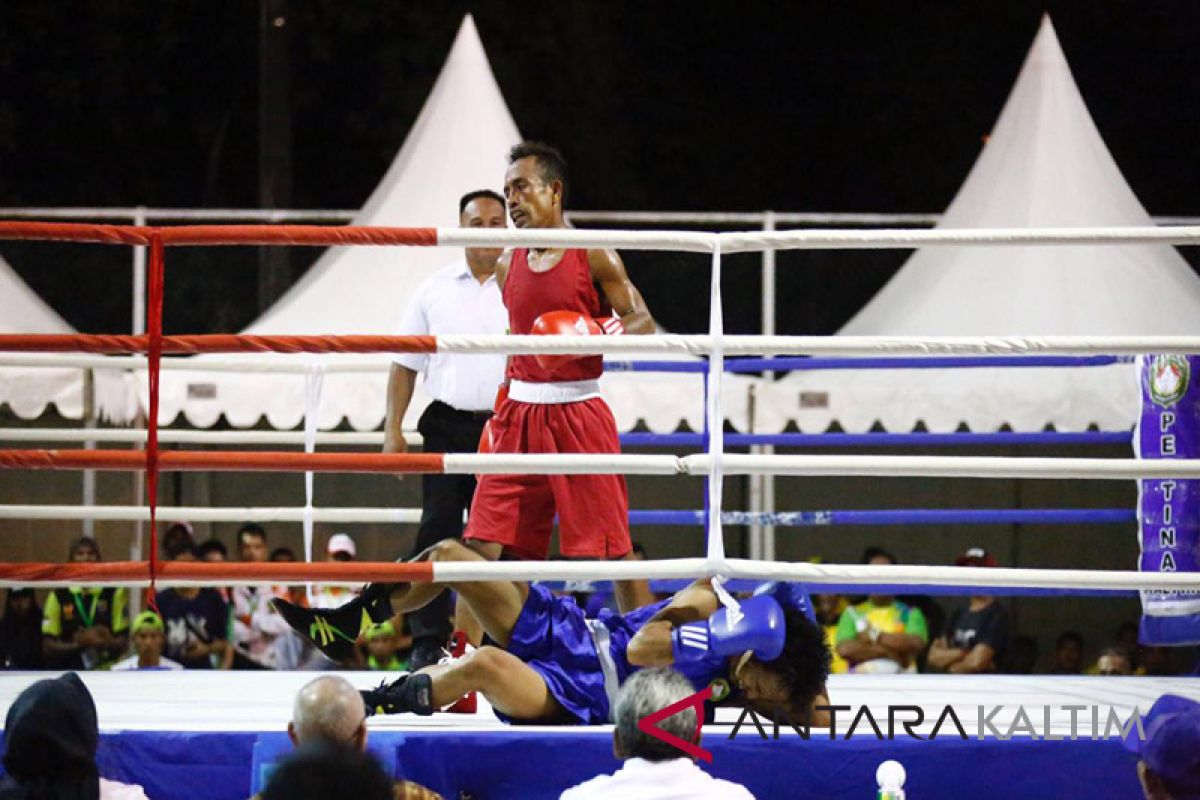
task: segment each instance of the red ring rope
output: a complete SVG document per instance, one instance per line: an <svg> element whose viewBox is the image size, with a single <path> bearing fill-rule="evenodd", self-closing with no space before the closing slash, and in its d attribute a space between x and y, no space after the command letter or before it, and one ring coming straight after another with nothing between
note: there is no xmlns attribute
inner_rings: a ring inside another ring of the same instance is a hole
<svg viewBox="0 0 1200 800"><path fill-rule="evenodd" d="M157 453L157 470L162 471L241 471L379 473L442 473L444 469L444 453L308 453L265 451L168 451ZM137 451L101 450L12 449L0 451L0 469L62 470L75 469L118 470L139 470L149 468L147 457Z"/></svg>
<svg viewBox="0 0 1200 800"><path fill-rule="evenodd" d="M434 578L433 561L385 563L357 562L283 562L223 563L170 561L157 566L157 576L166 579L205 581L218 586L222 580L260 579L264 583L325 581L380 582L412 581L429 582ZM139 581L154 577L149 562L58 563L0 563L0 580L27 582L85 582L97 584L114 581Z"/></svg>
<svg viewBox="0 0 1200 800"><path fill-rule="evenodd" d="M375 336L371 335L317 336L207 334L161 336L161 354L227 353L246 352L325 353L332 352L351 353L408 352L437 353L437 338L432 336ZM81 352L105 354L148 353L151 346L151 337L143 335L47 334L0 334L0 352ZM155 317L148 313L148 323Z"/></svg>
<svg viewBox="0 0 1200 800"><path fill-rule="evenodd" d="M264 244L312 245L388 245L435 246L438 242L437 228L385 228L346 226L286 226L262 225L153 227L60 223L0 221L0 239L71 241L142 246L149 245L147 336L0 336L0 349L49 352L78 351L101 353L147 352L148 356L149 420L144 460L136 453L79 452L70 456L52 451L8 451L0 455L0 464L38 468L68 468L90 462L93 468L145 468L150 521L149 604L154 609L155 578L158 573L157 496L159 470L175 461L180 469L263 469L264 457L274 464L289 463L293 454L239 454L236 460L222 453L160 454L158 444L159 379L162 353L275 351L282 352L376 352L384 351L437 352L434 337L344 337L336 342L324 337L163 337L162 320L164 288L164 247L169 245ZM415 456L396 466L399 472L442 471L441 456ZM342 471L368 471L345 460L330 462ZM319 461L331 454L309 457Z"/></svg>
<svg viewBox="0 0 1200 800"><path fill-rule="evenodd" d="M165 246L244 245L291 245L314 246L359 245L434 246L438 243L437 228L423 228L296 225L209 225L154 227L94 224L10 221L0 221L0 239L57 241L146 246L157 236Z"/></svg>

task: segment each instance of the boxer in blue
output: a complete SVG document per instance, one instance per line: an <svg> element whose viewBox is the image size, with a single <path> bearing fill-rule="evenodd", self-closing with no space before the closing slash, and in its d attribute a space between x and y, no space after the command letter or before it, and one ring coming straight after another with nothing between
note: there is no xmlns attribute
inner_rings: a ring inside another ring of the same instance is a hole
<svg viewBox="0 0 1200 800"><path fill-rule="evenodd" d="M474 690L484 695L500 718L517 723L603 724L609 721L611 703L621 682L640 667L674 666L700 690L714 682L767 717L782 709L796 722L807 719L819 727L827 717L814 707L828 704L825 686L830 657L822 629L814 623L806 593L789 584L767 584L740 605L740 614L731 614L720 603L708 579L700 579L671 598L622 615L603 610L597 619L588 620L572 598L556 598L544 586L517 581L479 581L443 584L397 584L391 587L391 608L402 613L419 608L447 589L456 591L482 624L489 643L461 658L426 668L363 694L369 712L430 714ZM354 629L363 613L359 606L320 612L279 602L276 606L291 626L320 646L331 641L321 630ZM457 541L445 540L417 557L437 561L482 561L482 557Z"/></svg>

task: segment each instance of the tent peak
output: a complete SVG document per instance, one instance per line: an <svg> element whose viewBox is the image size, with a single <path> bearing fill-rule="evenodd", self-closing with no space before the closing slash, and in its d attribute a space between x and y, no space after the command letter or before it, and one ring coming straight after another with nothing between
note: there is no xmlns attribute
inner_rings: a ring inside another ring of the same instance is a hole
<svg viewBox="0 0 1200 800"><path fill-rule="evenodd" d="M1028 53L1027 62L1032 63L1052 63L1069 71L1069 67L1055 28L1048 13L1044 13L1038 31Z"/></svg>

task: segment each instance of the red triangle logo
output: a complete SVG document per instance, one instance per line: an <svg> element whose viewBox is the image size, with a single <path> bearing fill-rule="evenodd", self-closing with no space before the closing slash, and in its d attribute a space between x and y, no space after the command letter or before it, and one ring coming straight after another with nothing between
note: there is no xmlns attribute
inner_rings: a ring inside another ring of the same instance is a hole
<svg viewBox="0 0 1200 800"><path fill-rule="evenodd" d="M704 721L704 702L712 698L713 690L709 685L703 690L687 697L660 710L638 720L637 729L682 751L692 758L712 763L713 759L711 752L700 747L692 742L686 741L658 727L657 723L690 707L695 707L697 714L697 724L692 736L694 740L700 731Z"/></svg>

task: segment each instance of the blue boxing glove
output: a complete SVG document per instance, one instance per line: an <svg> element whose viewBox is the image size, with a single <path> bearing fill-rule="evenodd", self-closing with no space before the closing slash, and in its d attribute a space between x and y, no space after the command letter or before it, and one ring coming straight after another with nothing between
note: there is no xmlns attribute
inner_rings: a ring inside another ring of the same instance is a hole
<svg viewBox="0 0 1200 800"><path fill-rule="evenodd" d="M815 624L817 623L815 611L810 599L807 589L804 584L774 581L762 584L754 590L754 596L768 596L774 598L782 608L796 611L802 614Z"/></svg>
<svg viewBox="0 0 1200 800"><path fill-rule="evenodd" d="M698 661L710 654L730 657L750 650L760 661L772 661L782 653L785 641L785 619L782 608L776 600L767 596L758 596L740 602L740 614L730 615L728 608L721 608L707 620L679 625L672 632L674 662L681 663Z"/></svg>

